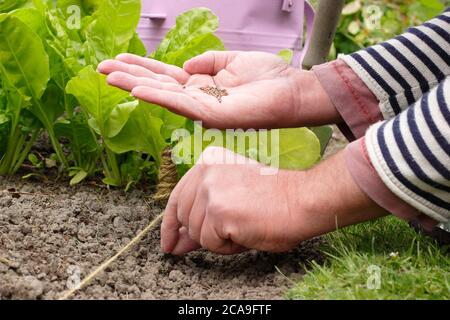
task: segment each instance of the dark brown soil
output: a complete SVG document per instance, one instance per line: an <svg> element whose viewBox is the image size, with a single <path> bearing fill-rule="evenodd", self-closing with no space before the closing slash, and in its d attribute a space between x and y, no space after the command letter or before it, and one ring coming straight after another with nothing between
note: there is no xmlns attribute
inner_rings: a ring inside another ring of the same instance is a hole
<svg viewBox="0 0 450 320"><path fill-rule="evenodd" d="M69 187L62 183L25 182L19 178L0 179L0 259L7 260L0 263L0 299L57 299L76 278L78 271L82 278L116 252L151 221L162 209L148 200L149 196L140 191L126 193L119 191L98 190L90 186ZM127 254L98 277L92 284L75 295L79 299L175 299L179 298L200 299L280 299L289 285L288 279L277 271L277 266L284 275L293 278L300 277L303 270L300 264L308 259L319 258L314 242L307 243L297 250L284 254L273 254L249 252L235 256L221 256L199 251L179 258L162 254L159 249L159 230L155 229ZM23 194L8 192L12 187Z"/></svg>
<svg viewBox="0 0 450 320"><path fill-rule="evenodd" d="M0 177L0 299L56 299L74 282L88 274L105 260L113 255L151 221L163 209L151 201L151 195L137 189L128 193L96 187L87 184L69 188L67 182L33 181L24 180L18 177ZM102 273L88 286L77 293L74 299L282 299L292 280L298 278L304 273L304 265L309 260L322 258L317 248L318 240L308 242L292 252L281 254L271 254L252 251L233 256L222 256L200 251L181 257L168 256L161 253L159 247L159 229L157 228L143 239L140 243ZM332 150L336 149L334 142Z"/></svg>

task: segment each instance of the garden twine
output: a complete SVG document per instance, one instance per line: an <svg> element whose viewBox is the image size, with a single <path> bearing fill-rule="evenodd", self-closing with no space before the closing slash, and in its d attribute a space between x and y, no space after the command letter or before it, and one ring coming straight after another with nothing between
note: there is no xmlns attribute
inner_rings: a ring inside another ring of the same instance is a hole
<svg viewBox="0 0 450 320"><path fill-rule="evenodd" d="M162 156L160 170L158 178L159 181L157 186L157 190L153 198L154 200L162 202L167 202L173 189L174 189L178 181L178 175L177 168L171 157L171 150L168 148L163 152Z"/></svg>
<svg viewBox="0 0 450 320"><path fill-rule="evenodd" d="M65 300L72 296L75 292L83 288L91 282L98 274L104 270L110 265L119 257L129 249L139 242L142 238L144 236L160 223L163 217L163 213L162 213L151 221L149 225L143 230L125 246L121 249L112 257L106 261L97 268L85 278L80 282L80 284L66 292L59 300Z"/></svg>
<svg viewBox="0 0 450 320"><path fill-rule="evenodd" d="M178 181L178 174L177 169L171 158L171 150L168 148L163 152L161 162L159 177L159 181L157 186L157 190L153 198L155 201L166 202L169 198L171 193ZM143 230L125 246L117 252L114 256L107 260L81 281L79 285L66 292L59 300L65 300L69 298L77 291L83 288L91 282L96 276L110 265L125 252L136 244L162 220L163 213L152 220L148 226Z"/></svg>

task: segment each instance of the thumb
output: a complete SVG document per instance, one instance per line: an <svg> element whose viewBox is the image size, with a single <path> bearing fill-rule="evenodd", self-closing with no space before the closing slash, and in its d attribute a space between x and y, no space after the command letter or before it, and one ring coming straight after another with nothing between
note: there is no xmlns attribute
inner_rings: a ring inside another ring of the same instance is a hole
<svg viewBox="0 0 450 320"><path fill-rule="evenodd" d="M227 67L234 59L238 53L237 51L209 51L205 53L191 59L185 62L183 69L190 74L200 74L215 75L219 72Z"/></svg>

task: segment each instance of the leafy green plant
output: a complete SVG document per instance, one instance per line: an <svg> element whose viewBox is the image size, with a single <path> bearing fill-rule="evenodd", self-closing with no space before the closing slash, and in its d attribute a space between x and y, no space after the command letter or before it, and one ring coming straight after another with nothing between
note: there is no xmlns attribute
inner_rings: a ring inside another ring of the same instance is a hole
<svg viewBox="0 0 450 320"><path fill-rule="evenodd" d="M0 27L2 31L0 35L0 72L2 76L2 94L6 102L2 110L2 135L7 141L3 148L4 152L0 166L0 174L15 172L24 160L39 132L39 126L44 126L47 130L51 141L60 159L64 163L65 159L60 145L55 136L52 123L58 112L56 105L44 105L44 101L49 101L51 93L46 89L50 77L49 60L42 43L37 34L18 18L7 14L0 14ZM41 125L34 125L38 119ZM31 127L27 127L26 123L30 123Z"/></svg>
<svg viewBox="0 0 450 320"><path fill-rule="evenodd" d="M104 183L117 186L123 181L120 169L115 153L120 154L130 151L144 152L159 163L159 157L164 146L164 142L159 131L163 121L151 115L150 109L138 101L130 97L128 93L106 84L105 76L99 74L90 65L80 71L78 75L70 80L65 91L76 97L83 111L89 115L88 125L103 139L106 158L101 158L104 165L105 178Z"/></svg>
<svg viewBox="0 0 450 320"><path fill-rule="evenodd" d="M117 107L112 105L100 115L110 116L107 111L116 110L113 114L120 118L122 113L116 111L131 110L124 119L117 120L122 125L104 137L98 129L98 113L90 112L65 88L73 78L72 89L77 92L75 81L81 72L90 66L92 80L101 82L96 91L89 88L85 93L98 92L108 87L104 79L93 70L99 62L123 52L129 51L145 55L144 46L137 36L135 30L140 17L140 1L136 0L81 1L67 0L51 1L33 0L0 7L4 11L11 9L17 9L3 15L1 36L3 41L1 58L2 99L8 102L2 104L1 126L4 154L0 154L2 160L0 168L0 173L14 173L19 169L34 141L43 127L48 134L58 158L61 169L66 171L72 177L71 184L76 184L98 170L98 162L102 163L106 183L116 186L129 183L130 174L121 173L122 163L134 158L123 154L129 152L149 152L148 144L154 141L144 134L139 136L145 143L134 142L130 147L123 142L124 133L119 135L119 129L129 129L132 122L140 124L140 133L155 133L142 125L139 121L156 120L137 101ZM158 160L158 151L152 151L146 159L149 161ZM74 5L80 9L79 15L69 16L70 10ZM114 141L116 145L116 154L107 146L106 141ZM103 97L105 101L98 101L97 107L102 108L110 101ZM24 119L29 124L34 124L33 131L24 125ZM64 139L68 141L64 152L60 141ZM157 131L153 139L158 140L159 135ZM13 72L20 73L20 80ZM125 92L121 92L122 96L129 97ZM138 134L134 133L135 141ZM29 43L26 47L22 43Z"/></svg>
<svg viewBox="0 0 450 320"><path fill-rule="evenodd" d="M343 53L348 54L358 50L392 38L401 33L409 27L420 24L432 18L440 13L444 10L445 6L450 4L449 0L397 0L393 1L383 0L347 0L343 10L341 20L337 30L333 48L330 54L330 59L334 59L337 53Z"/></svg>
<svg viewBox="0 0 450 320"><path fill-rule="evenodd" d="M99 62L127 51L143 56L147 54L144 46L135 31L140 17L140 0L135 0L24 0L20 1L1 1L0 6L0 49L0 174L13 174L21 168L24 161L28 161L36 171L47 167L30 152L38 136L45 131L52 145L59 170L71 178L70 183L76 184L100 171L104 174L103 182L108 185L129 187L144 178L153 178L158 170L162 149L175 144L171 139L174 130L185 129L192 133L194 129L193 122L157 106L138 101L122 90L107 85L105 77L95 71ZM217 17L207 8L195 8L179 16L176 25L168 33L151 57L169 64L180 66L187 60L208 50L224 50L224 45L214 34L219 24ZM320 158L320 143L313 131L304 129L294 129L287 135L281 130L280 146L287 150L282 165L291 168L307 168ZM303 148L300 158L292 154ZM251 157L253 151L247 149L244 154ZM288 61L291 55L287 50L284 55ZM292 136L299 138L293 142Z"/></svg>

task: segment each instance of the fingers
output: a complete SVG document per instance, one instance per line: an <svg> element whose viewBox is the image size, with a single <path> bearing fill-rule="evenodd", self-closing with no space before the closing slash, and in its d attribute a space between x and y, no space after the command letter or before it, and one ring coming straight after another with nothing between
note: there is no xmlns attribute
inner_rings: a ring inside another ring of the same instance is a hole
<svg viewBox="0 0 450 320"><path fill-rule="evenodd" d="M234 231L230 232L230 225L224 225L226 211L220 210L221 206L213 206L210 201L211 189L216 183L217 178L206 181L207 177L217 177L214 175L209 174L205 170L216 164L221 164L228 163L235 154L223 148L209 148L205 153L203 161L194 166L180 181L172 193L166 208L161 230L161 245L164 252L171 253L177 255L184 254L200 247L222 254L232 254L244 251L247 249L233 242L232 234L238 234ZM213 193L217 198L217 192Z"/></svg>
<svg viewBox="0 0 450 320"><path fill-rule="evenodd" d="M178 200L185 184L190 175L192 170L189 170L185 175L179 182L173 190L171 194L165 209L164 214L163 220L161 226L161 247L163 252L170 253L175 247L179 241L180 235L179 231L182 225L177 216Z"/></svg>
<svg viewBox="0 0 450 320"><path fill-rule="evenodd" d="M138 86L133 88L131 92L133 96L144 101L162 106L177 114L184 116L193 120L197 120L201 119L201 112L198 108L198 102L188 95L182 92L175 92L164 90L154 88L146 86Z"/></svg>
<svg viewBox="0 0 450 320"><path fill-rule="evenodd" d="M222 70L226 68L228 64L232 62L238 53L239 52L233 51L208 51L208 52L193 58L189 60L185 63L183 68L187 73L192 74L202 74L215 75Z"/></svg>
<svg viewBox="0 0 450 320"><path fill-rule="evenodd" d="M178 83L166 82L162 82L151 78L134 76L128 73L116 71L108 75L107 80L108 84L115 86L128 91L132 91L134 87L142 86L151 87L156 89L172 91L177 92L182 92L183 90L182 86Z"/></svg>
<svg viewBox="0 0 450 320"><path fill-rule="evenodd" d="M182 227L179 232L179 238L178 242L174 248L171 252L171 254L176 255L181 255L198 249L202 247L195 241L190 238L187 228L183 227Z"/></svg>
<svg viewBox="0 0 450 320"><path fill-rule="evenodd" d="M169 76L177 81L182 84L186 83L189 78L189 74L181 68L163 63L159 61L152 59L146 58L131 54L125 53L126 54L121 54L116 57L116 60L126 63L131 64L137 65L145 68L157 74Z"/></svg>
<svg viewBox="0 0 450 320"><path fill-rule="evenodd" d="M130 64L115 60L105 60L98 65L97 70L102 73L107 75L116 72L120 72L127 73L133 76L140 77L145 77L164 82L174 83L178 83L177 80L165 74L159 74L152 71L141 66L137 65Z"/></svg>
<svg viewBox="0 0 450 320"><path fill-rule="evenodd" d="M206 215L205 221L203 223L199 242L202 247L211 251L221 254L235 254L247 250L243 247L238 245L231 240L226 238L219 229L222 227L222 224L217 221L212 215Z"/></svg>

